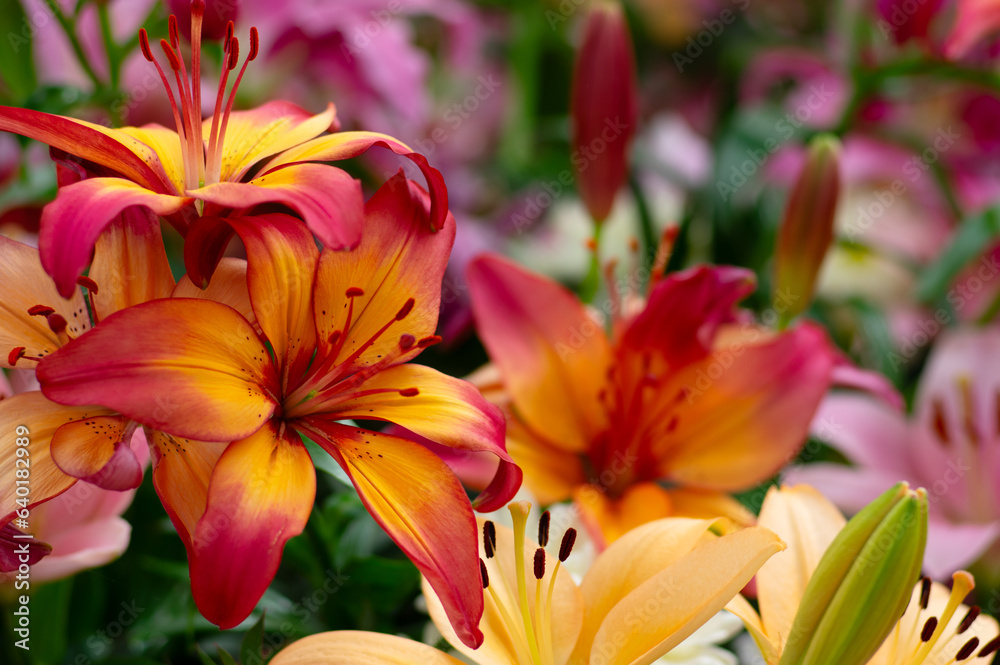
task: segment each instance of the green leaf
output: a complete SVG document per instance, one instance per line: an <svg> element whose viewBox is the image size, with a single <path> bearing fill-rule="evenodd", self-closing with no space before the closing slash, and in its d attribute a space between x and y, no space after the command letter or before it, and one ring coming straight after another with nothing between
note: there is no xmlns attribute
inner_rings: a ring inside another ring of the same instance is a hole
<svg viewBox="0 0 1000 665"><path fill-rule="evenodd" d="M14 101L22 101L28 97L36 87L37 81L32 54L32 38L35 28L24 13L21 3L16 1L0 2L0 24L8 28L3 56L0 60L0 77ZM49 21L55 20L51 15L46 14Z"/></svg>
<svg viewBox="0 0 1000 665"><path fill-rule="evenodd" d="M216 665L209 655L199 646L195 644L195 650L202 665Z"/></svg>
<svg viewBox="0 0 1000 665"><path fill-rule="evenodd" d="M237 665L236 661L232 657L227 651L220 647L219 646L218 651L219 657L223 665Z"/></svg>
<svg viewBox="0 0 1000 665"><path fill-rule="evenodd" d="M961 270L976 258L1000 236L1000 210L993 208L964 220L951 243L942 253L935 263L925 270L917 284L917 296L920 301L931 303L944 297Z"/></svg>
<svg viewBox="0 0 1000 665"><path fill-rule="evenodd" d="M265 614L263 612L259 619L246 633L240 649L240 662L245 665L260 661L262 650Z"/></svg>

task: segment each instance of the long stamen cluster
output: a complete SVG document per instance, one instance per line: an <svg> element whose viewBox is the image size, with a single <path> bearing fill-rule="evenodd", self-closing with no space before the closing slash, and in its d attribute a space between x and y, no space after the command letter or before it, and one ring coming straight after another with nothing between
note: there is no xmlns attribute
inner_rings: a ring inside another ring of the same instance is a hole
<svg viewBox="0 0 1000 665"><path fill-rule="evenodd" d="M954 584L947 602L939 617L928 611L932 584L928 578L922 578L919 605L911 620L907 621L906 617L898 623L894 633L888 639L895 640L896 650L894 665L920 665L930 662L945 662L942 658L948 658L948 650L954 650L948 663L964 661L972 657L983 658L990 656L1000 648L1000 637L994 639L985 645L980 645L980 639L974 636L966 640L960 639L971 627L980 614L980 608L976 606L969 608L961 621L949 632L948 627L966 596L975 585L972 576L962 570L953 575Z"/></svg>
<svg viewBox="0 0 1000 665"><path fill-rule="evenodd" d="M544 548L549 539L550 516L546 510L539 521L538 536L539 545L532 555L531 574L534 580L534 604L529 606L529 581L525 558L525 527L530 504L516 501L509 506L514 522L514 554L516 589L511 587L498 553L495 525L490 520L483 524L483 548L486 560L480 559L481 576L484 588L503 621L518 655L518 663L537 665L553 665L555 660L551 610L556 581L561 565L570 556L576 537L576 530L571 528L564 533L557 559L549 575L548 585L544 584L547 567L547 554ZM490 579L487 561L493 562L497 569L499 581Z"/></svg>
<svg viewBox="0 0 1000 665"><path fill-rule="evenodd" d="M184 186L189 190L221 181L222 149L228 122L237 90L248 63L256 58L260 46L256 27L251 27L249 52L227 98L226 91L229 72L237 66L239 58L239 41L233 34L233 23L229 21L223 44L223 63L206 153L202 127L201 84L201 38L205 4L204 0L193 0L191 7L191 74L190 78L180 51L180 42L176 15L169 17L169 40L160 40L160 46L174 75L177 92L176 97L163 69L154 56L145 28L140 30L140 48L145 58L155 66L167 93L179 138L184 168Z"/></svg>

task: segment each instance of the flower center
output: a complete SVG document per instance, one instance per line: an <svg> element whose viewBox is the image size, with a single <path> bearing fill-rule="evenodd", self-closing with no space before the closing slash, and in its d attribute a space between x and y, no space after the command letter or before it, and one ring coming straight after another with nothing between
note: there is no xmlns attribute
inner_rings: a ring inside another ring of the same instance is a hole
<svg viewBox="0 0 1000 665"><path fill-rule="evenodd" d="M922 578L919 606L912 619L908 621L905 615L896 626L896 634L886 638L895 640L896 647L893 661L894 665L919 665L930 662L960 662L974 656L985 659L1000 648L1000 636L980 648L980 641L977 636L964 640L960 637L968 631L980 613L978 605L969 608L961 621L949 631L948 626L958 610L962 607L962 601L974 587L973 577L965 571L958 571L953 576L953 589L939 617L928 610L932 583L928 578ZM901 631L907 631L906 635L901 635Z"/></svg>
<svg viewBox="0 0 1000 665"><path fill-rule="evenodd" d="M525 550L525 531L530 502L513 502L508 507L513 517L514 527L513 557L515 586L510 585L509 571L505 571L498 554L496 530L492 521L483 524L483 549L486 559L479 559L484 590L505 627L517 654L517 661L524 665L553 665L555 660L552 624L552 603L556 581L561 565L570 555L577 536L574 528L567 529L562 539L557 559L546 580L547 554L544 548L549 540L550 515L547 510L541 516L538 529L538 546L530 558L530 574L534 582L533 604L529 597L528 554ZM491 577L491 568L495 574Z"/></svg>
<svg viewBox="0 0 1000 665"><path fill-rule="evenodd" d="M65 317L55 311L53 307L43 304L37 304L28 308L27 312L30 316L44 317L50 330L56 334L57 341L56 348L64 346L71 340L89 330L92 326L87 310L83 307L73 312L73 321L69 322ZM19 360L38 362L53 349L42 348L36 356L27 355L27 347L19 346L11 349L8 353L8 364L14 367ZM93 301L93 297L98 291L96 283L88 277L80 276L77 280L78 284L87 288L90 301L90 311L94 317L93 326L97 323L96 312Z"/></svg>
<svg viewBox="0 0 1000 665"><path fill-rule="evenodd" d="M255 26L250 29L250 50L227 96L226 91L229 72L237 67L239 56L239 41L233 34L233 22L229 21L223 44L223 64L208 142L206 150L202 127L201 82L201 37L205 4L204 0L191 0L191 72L190 77L180 52L176 15L169 16L169 41L161 39L160 44L176 83L176 97L164 71L154 56L145 29L139 30L140 46L145 58L155 66L166 91L173 113L180 144L184 169L184 187L189 190L221 182L222 152L226 129L239 84L249 62L256 58L259 48L258 32Z"/></svg>

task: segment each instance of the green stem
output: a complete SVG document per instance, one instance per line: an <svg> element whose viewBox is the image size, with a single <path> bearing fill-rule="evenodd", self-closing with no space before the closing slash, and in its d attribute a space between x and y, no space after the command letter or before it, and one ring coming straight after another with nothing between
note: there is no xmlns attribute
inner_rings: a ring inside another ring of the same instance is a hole
<svg viewBox="0 0 1000 665"><path fill-rule="evenodd" d="M631 173L629 177L629 186L635 200L640 227L643 254L640 260L640 266L644 268L650 268L653 264L659 243L653 222L650 208L641 186L635 174Z"/></svg>
<svg viewBox="0 0 1000 665"><path fill-rule="evenodd" d="M57 4L56 0L45 0L46 5L52 13L60 25L68 40L80 65L85 73L95 86L95 89L100 89L104 85L90 64L79 40L76 35L73 23L61 10Z"/></svg>
<svg viewBox="0 0 1000 665"><path fill-rule="evenodd" d="M122 62L119 49L112 35L108 10L106 2L97 3L100 26L103 41L107 55L109 67L110 86L114 92L118 90L120 79L120 68Z"/></svg>

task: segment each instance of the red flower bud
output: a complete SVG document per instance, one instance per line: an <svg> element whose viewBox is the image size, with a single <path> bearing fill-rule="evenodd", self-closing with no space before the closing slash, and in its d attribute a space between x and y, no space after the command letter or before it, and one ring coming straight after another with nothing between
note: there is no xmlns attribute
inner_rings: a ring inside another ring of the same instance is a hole
<svg viewBox="0 0 1000 665"><path fill-rule="evenodd" d="M621 4L605 1L594 3L585 20L583 39L577 54L572 85L571 105L573 164L577 174L579 193L592 217L599 223L607 217L627 173L627 151L637 123L638 99L635 64L631 39Z"/></svg>

